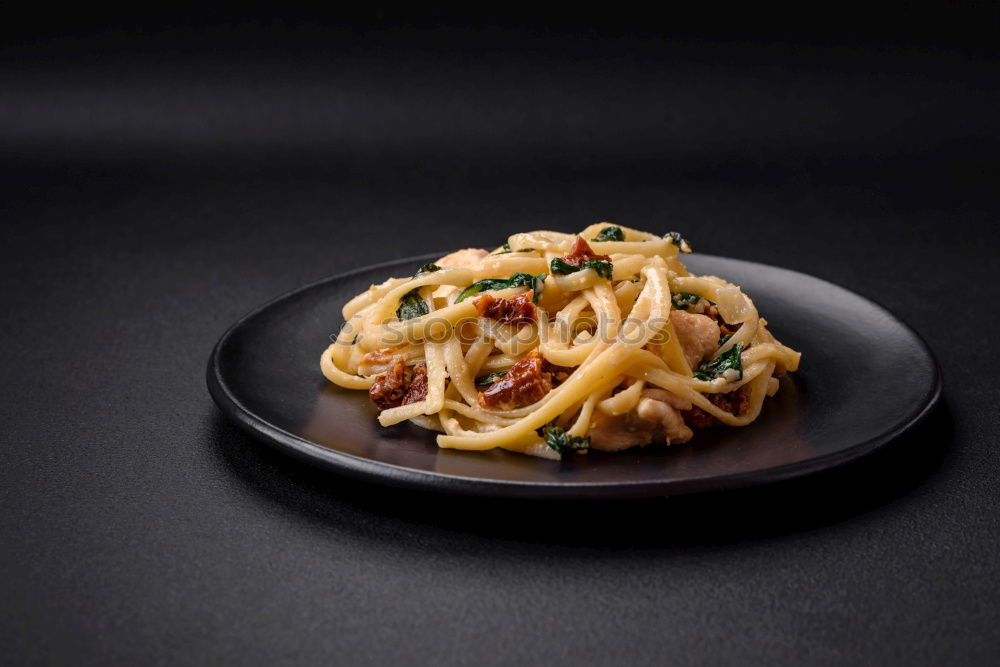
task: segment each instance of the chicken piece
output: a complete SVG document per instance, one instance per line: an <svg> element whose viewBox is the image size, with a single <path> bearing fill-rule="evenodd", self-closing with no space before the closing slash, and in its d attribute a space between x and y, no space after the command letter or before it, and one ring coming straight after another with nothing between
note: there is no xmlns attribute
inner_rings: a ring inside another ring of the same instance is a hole
<svg viewBox="0 0 1000 667"><path fill-rule="evenodd" d="M677 335L687 363L692 369L696 369L703 360L717 349L720 338L720 329L718 324L711 318L705 315L693 314L680 310L671 310L670 315L671 323Z"/></svg>
<svg viewBox="0 0 1000 667"><path fill-rule="evenodd" d="M470 268L489 254L487 250L475 248L465 248L451 253L437 260L435 264L441 267L448 268ZM452 294L457 294L461 289L450 285L442 285L435 290L431 295L433 299L441 298L445 298Z"/></svg>
<svg viewBox="0 0 1000 667"><path fill-rule="evenodd" d="M657 421L662 432L657 434L669 444L673 442L685 442L693 438L693 432L686 426L680 413L677 409L667 403L650 398L645 397L640 399L635 411L639 418L648 421Z"/></svg>
<svg viewBox="0 0 1000 667"><path fill-rule="evenodd" d="M637 446L644 446L652 442L663 440L668 444L686 442L694 434L685 424L679 411L691 408L691 404L665 391L656 389L648 389L643 391L638 404L634 410L622 415L612 416L599 411L595 413L589 433L591 440L591 447L598 450L614 452Z"/></svg>
<svg viewBox="0 0 1000 667"><path fill-rule="evenodd" d="M634 412L613 416L595 410L589 431L591 448L602 451L615 452L624 450L636 446L644 446L652 442L656 423L638 419Z"/></svg>
<svg viewBox="0 0 1000 667"><path fill-rule="evenodd" d="M442 267L457 268L466 268L470 267L478 262L489 254L487 250L475 248L465 248L451 253L437 260L435 264Z"/></svg>

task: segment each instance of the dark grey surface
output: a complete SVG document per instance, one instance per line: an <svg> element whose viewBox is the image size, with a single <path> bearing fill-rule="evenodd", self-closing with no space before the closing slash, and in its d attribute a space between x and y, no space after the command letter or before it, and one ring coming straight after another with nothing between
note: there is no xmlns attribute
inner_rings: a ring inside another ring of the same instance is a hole
<svg viewBox="0 0 1000 667"><path fill-rule="evenodd" d="M991 50L957 40L804 44L793 39L666 42L590 31L484 30L477 33L360 31L311 40L268 28L231 42L186 32L109 34L6 42L0 53L0 220L2 227L0 546L0 647L7 663L469 663L990 664L1000 651L1000 507L996 365L994 352L998 193L996 60ZM443 247L492 244L511 231L537 227L570 230L604 218L639 227L682 229L701 251L796 269L843 285L884 304L926 337L943 367L946 408L922 434L878 458L835 474L746 493L667 500L571 504L489 502L430 497L351 482L299 464L252 441L220 417L203 386L210 346L233 320L271 297L333 273Z"/></svg>

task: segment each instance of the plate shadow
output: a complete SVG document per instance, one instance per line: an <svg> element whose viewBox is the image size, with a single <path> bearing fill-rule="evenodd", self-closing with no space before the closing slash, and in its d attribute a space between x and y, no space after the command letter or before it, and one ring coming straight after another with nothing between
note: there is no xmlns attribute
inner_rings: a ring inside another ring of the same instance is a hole
<svg viewBox="0 0 1000 667"><path fill-rule="evenodd" d="M444 533L472 535L495 540L601 549L628 548L658 549L728 544L797 533L841 522L888 505L922 486L946 460L953 443L953 419L944 397L920 424L879 450L844 465L802 477L759 486L662 498L578 500L465 497L361 482L305 463L251 438L214 410L206 424L206 445L215 452L220 467L252 495L293 517L327 531L333 526L373 540L396 539L397 530L371 531L371 524L396 524L421 532L421 545L433 544Z"/></svg>

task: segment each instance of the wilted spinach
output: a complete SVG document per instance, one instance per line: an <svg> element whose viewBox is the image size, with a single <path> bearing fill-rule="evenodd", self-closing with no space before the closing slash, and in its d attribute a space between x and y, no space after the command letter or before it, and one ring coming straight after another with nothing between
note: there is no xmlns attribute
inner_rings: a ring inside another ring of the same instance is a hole
<svg viewBox="0 0 1000 667"><path fill-rule="evenodd" d="M439 271L443 268L433 263L429 263L424 265L420 267L414 275L414 277L427 273Z"/></svg>
<svg viewBox="0 0 1000 667"><path fill-rule="evenodd" d="M504 370L491 373L484 377L476 380L476 385L482 387L487 387L506 375L508 371Z"/></svg>
<svg viewBox="0 0 1000 667"><path fill-rule="evenodd" d="M534 252L535 248L524 248L514 251L510 248L509 242L505 242L502 247L504 249L491 253L495 255L504 254L508 254L514 252Z"/></svg>
<svg viewBox="0 0 1000 667"><path fill-rule="evenodd" d="M687 240L678 232L667 232L663 238L672 241L673 245L678 248L679 252L691 253L691 247Z"/></svg>
<svg viewBox="0 0 1000 667"><path fill-rule="evenodd" d="M536 304L543 290L546 274L540 274L536 276L519 272L507 279L486 279L478 281L463 290L456 299L455 304L484 291L492 291L521 286L530 288L534 290L532 301Z"/></svg>
<svg viewBox="0 0 1000 667"><path fill-rule="evenodd" d="M556 451L561 455L567 453L588 451L590 447L590 437L569 436L565 430L550 423L537 430L537 432L543 439L546 445Z"/></svg>
<svg viewBox="0 0 1000 667"><path fill-rule="evenodd" d="M615 241L619 242L624 241L624 234L620 227L616 226L609 226L602 229L595 238L591 239L596 242Z"/></svg>
<svg viewBox="0 0 1000 667"><path fill-rule="evenodd" d="M403 320L411 319L428 314L429 310L427 304L419 295L419 287L407 292L401 299L396 312L398 319ZM426 273L436 272L443 268L433 263L429 263L420 267L414 275L416 277Z"/></svg>
<svg viewBox="0 0 1000 667"><path fill-rule="evenodd" d="M429 310L427 304L419 295L419 287L408 292L401 298L399 307L396 312L398 320L408 320L428 314Z"/></svg>
<svg viewBox="0 0 1000 667"><path fill-rule="evenodd" d="M686 310L690 307L695 305L702 299L698 295L687 293L676 293L671 296L672 305L675 309Z"/></svg>
<svg viewBox="0 0 1000 667"><path fill-rule="evenodd" d="M571 265L561 258L554 258L550 264L550 268L553 274L560 275L568 275L589 268L594 269L597 274L602 277L610 280L613 272L613 264L607 261L594 259L588 260L584 260L579 267Z"/></svg>
<svg viewBox="0 0 1000 667"><path fill-rule="evenodd" d="M696 379L703 380L712 380L721 376L728 370L736 370L739 374L738 379L742 379L743 375L741 355L743 351L743 343L735 343L732 347L716 359L703 363L693 375Z"/></svg>

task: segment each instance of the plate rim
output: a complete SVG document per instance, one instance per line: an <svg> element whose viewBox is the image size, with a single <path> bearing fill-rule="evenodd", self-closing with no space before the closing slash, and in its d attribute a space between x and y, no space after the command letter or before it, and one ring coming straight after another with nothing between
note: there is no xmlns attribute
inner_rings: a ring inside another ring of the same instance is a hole
<svg viewBox="0 0 1000 667"><path fill-rule="evenodd" d="M645 480L605 482L558 482L487 479L422 470L353 455L321 445L271 424L242 404L222 378L220 355L230 338L247 322L276 304L328 283L346 280L371 271L411 263L417 264L440 257L440 252L385 261L329 276L288 291L249 311L228 327L213 347L206 369L207 389L218 408L243 431L273 448L318 467L365 481L432 492L493 497L544 498L628 498L669 496L757 486L812 474L840 466L870 454L912 430L925 420L940 401L942 393L942 372L932 349L920 333L876 300L822 278L791 269L737 258L699 253L699 256L753 265L804 276L847 292L874 305L913 336L931 363L933 386L922 407L908 421L879 436L821 456L756 470L670 480Z"/></svg>

